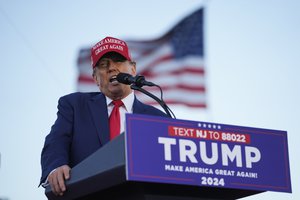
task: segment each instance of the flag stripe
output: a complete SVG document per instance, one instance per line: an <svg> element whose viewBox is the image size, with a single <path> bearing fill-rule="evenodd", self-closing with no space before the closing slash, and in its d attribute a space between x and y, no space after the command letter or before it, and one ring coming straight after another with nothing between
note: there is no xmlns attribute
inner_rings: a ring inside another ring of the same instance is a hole
<svg viewBox="0 0 300 200"><path fill-rule="evenodd" d="M160 86L164 93L165 92L169 90L174 90L178 91L179 89L192 91L197 92L205 92L205 87L201 86L190 85L180 84L175 84L177 85L172 85ZM161 91L156 87L147 87L147 89L146 90L150 92L157 91Z"/></svg>
<svg viewBox="0 0 300 200"><path fill-rule="evenodd" d="M204 68L194 67L194 68L191 66L184 66L180 69L175 70L171 70L159 73L152 71L148 70L144 71L142 75L143 75L148 78L151 78L155 76L164 75L172 75L176 76L184 74L191 74L204 75Z"/></svg>
<svg viewBox="0 0 300 200"><path fill-rule="evenodd" d="M205 97L204 93L196 93L192 91L190 92L186 90L172 90L164 92L164 96L163 99L165 102L169 102L173 101L174 102L185 102L189 104L205 104ZM136 94L141 101L145 102L154 101L151 98L139 92L136 93ZM160 97L160 92L156 91L158 92L153 92L152 94L158 97Z"/></svg>
<svg viewBox="0 0 300 200"><path fill-rule="evenodd" d="M82 74L78 77L78 81L82 83L89 83L90 84L95 83L92 77L92 75L88 76Z"/></svg>
<svg viewBox="0 0 300 200"><path fill-rule="evenodd" d="M204 70L204 65L203 58L195 56L188 56L184 58L179 60L173 59L166 59L166 57L171 57L168 55L162 59L158 58L157 60L153 59L152 58L152 63L148 61L147 65L144 65L138 62L137 65L138 69L138 73L143 72L149 72L149 71L157 73L162 73L172 71L181 70L184 68L192 68L200 70ZM155 64L154 66L153 64L154 62Z"/></svg>
<svg viewBox="0 0 300 200"><path fill-rule="evenodd" d="M163 95L164 100L171 99L181 100L185 100L188 102L194 102L192 101L200 102L204 102L205 100L205 93L203 92L196 92L189 90L181 89L177 88L176 90L174 89L164 91L164 97ZM158 97L160 97L160 91L156 90L157 91L150 92L154 95ZM148 98L146 95L140 95L139 98L141 99ZM143 94L141 93L136 93L139 94Z"/></svg>

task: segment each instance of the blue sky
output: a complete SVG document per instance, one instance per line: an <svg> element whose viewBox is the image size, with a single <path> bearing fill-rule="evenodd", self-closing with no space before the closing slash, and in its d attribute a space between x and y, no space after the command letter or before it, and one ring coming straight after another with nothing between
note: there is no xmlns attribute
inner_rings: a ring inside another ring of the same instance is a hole
<svg viewBox="0 0 300 200"><path fill-rule="evenodd" d="M0 150L1 156L0 179L0 197L6 197L11 200L24 199L46 199L43 194L43 189L37 187L40 175L40 153L44 139L55 119L57 102L59 96L76 91L76 59L79 48L91 45L108 35L127 39L152 39L161 36L184 17L203 5L202 1L190 0L182 1L178 0L166 1L153 0L144 2L135 0L121 1L102 1L90 0L82 1L34 0L23 1L17 0L0 0L0 50L2 75L0 79L1 102L0 107ZM205 14L205 46L207 73L208 101L209 109L205 111L185 108L177 106L172 108L178 118L200 121L210 121L229 124L284 130L288 130L289 150L293 190L292 194L272 192L257 195L246 199L300 199L299 185L300 175L299 151L300 131L298 119L300 114L300 81L298 77L300 73L299 49L300 45L300 0L264 0L229 0L225 1L207 0Z"/></svg>

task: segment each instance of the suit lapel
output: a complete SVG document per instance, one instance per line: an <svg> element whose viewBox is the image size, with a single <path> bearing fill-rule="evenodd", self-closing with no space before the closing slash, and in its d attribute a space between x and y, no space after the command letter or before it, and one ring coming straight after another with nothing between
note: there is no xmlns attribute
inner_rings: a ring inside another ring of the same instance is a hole
<svg viewBox="0 0 300 200"><path fill-rule="evenodd" d="M108 114L105 96L101 93L100 94L93 97L91 99L88 103L92 118L97 131L97 134L99 138L102 145L107 144L105 143L109 142L109 133L108 118Z"/></svg>
<svg viewBox="0 0 300 200"><path fill-rule="evenodd" d="M134 100L133 109L133 113L140 114L144 114L145 112L145 108L141 102L135 97Z"/></svg>
<svg viewBox="0 0 300 200"><path fill-rule="evenodd" d="M93 120L93 122L96 128L98 137L102 145L103 145L110 141L109 129L108 114L105 96L101 93L97 95L93 97L92 97L88 103L90 112ZM140 114L145 114L145 108L141 102L135 97L133 107L133 113Z"/></svg>

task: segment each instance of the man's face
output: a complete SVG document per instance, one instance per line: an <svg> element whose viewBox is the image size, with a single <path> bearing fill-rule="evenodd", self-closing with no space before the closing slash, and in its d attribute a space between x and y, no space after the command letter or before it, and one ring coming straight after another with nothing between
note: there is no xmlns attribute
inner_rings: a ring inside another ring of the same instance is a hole
<svg viewBox="0 0 300 200"><path fill-rule="evenodd" d="M127 60L119 61L115 59L107 58L101 58L95 70L94 76L93 76L95 81L99 87L100 91L113 100L120 99L124 98L131 93L131 89L129 85L127 85L120 83L116 80L116 76L120 73L126 73L130 74L133 76L137 75L136 74L136 65L131 62Z"/></svg>

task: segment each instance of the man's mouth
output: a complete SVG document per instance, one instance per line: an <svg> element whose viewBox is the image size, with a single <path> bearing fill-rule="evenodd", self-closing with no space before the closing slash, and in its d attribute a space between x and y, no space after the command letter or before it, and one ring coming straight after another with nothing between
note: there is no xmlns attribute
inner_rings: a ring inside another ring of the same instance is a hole
<svg viewBox="0 0 300 200"><path fill-rule="evenodd" d="M109 79L110 84L111 83L116 83L114 84L118 83L117 78L116 80L117 76L115 75L113 76Z"/></svg>

